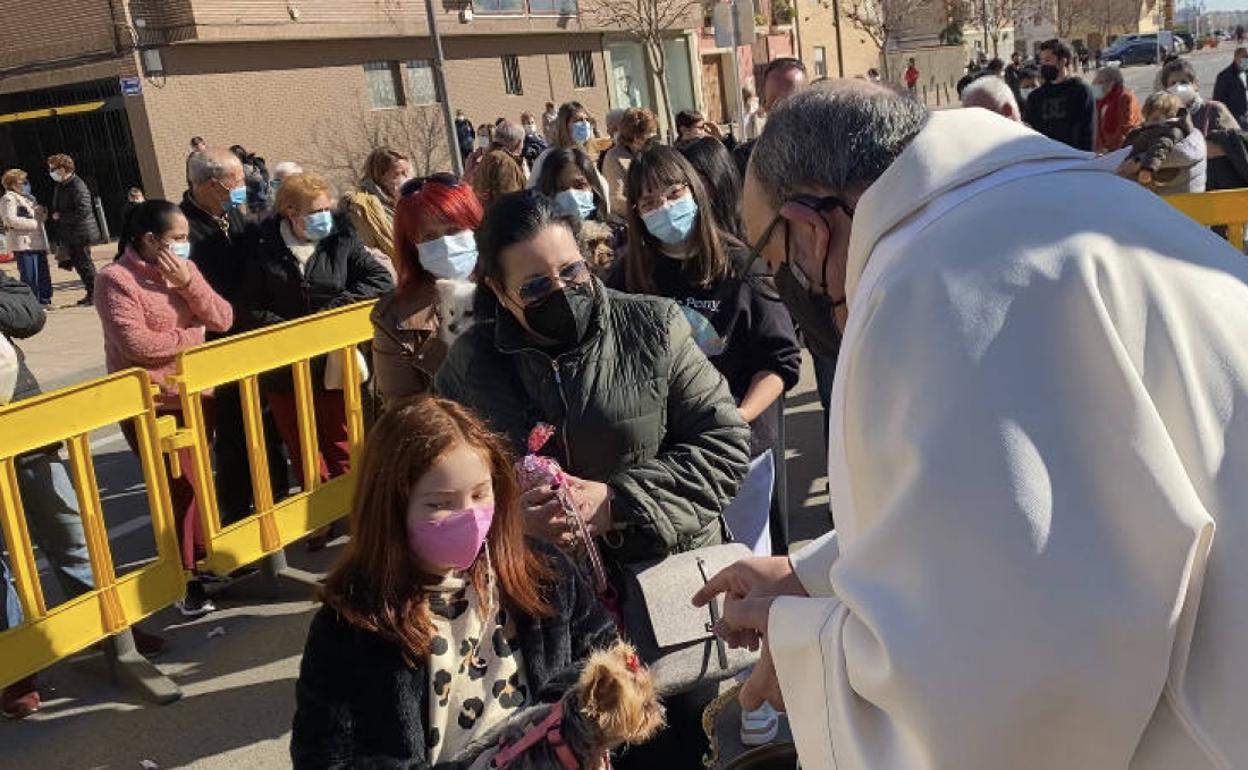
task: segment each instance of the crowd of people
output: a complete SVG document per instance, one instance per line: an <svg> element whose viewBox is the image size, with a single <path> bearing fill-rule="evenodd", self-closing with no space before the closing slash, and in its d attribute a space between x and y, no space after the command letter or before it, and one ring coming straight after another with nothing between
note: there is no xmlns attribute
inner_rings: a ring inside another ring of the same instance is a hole
<svg viewBox="0 0 1248 770"><path fill-rule="evenodd" d="M1189 61L1177 55L1168 57L1158 70L1152 94L1142 102L1125 84L1120 67L1106 66L1094 71L1090 85L1074 74L1074 54L1064 42L1053 40L1041 44L1038 69L1024 65L1018 53L1008 66L995 59L984 70L969 74L958 86L963 106L983 107L1022 122L1050 138L1078 149L1107 154L1128 148L1117 170L1122 175L1161 195L1248 187L1248 114L1248 48L1236 49L1232 63L1218 77L1212 100L1202 97L1198 76Z"/></svg>
<svg viewBox="0 0 1248 770"><path fill-rule="evenodd" d="M376 298L364 368L380 405L359 463L344 554L326 582L301 663L290 752L297 768L386 763L484 769L494 756L478 740L527 706L560 699L589 653L631 632L615 603L636 590L627 577L659 559L734 541L756 555L706 579L693 605L727 594L715 633L760 655L742 688L742 741L765 743L787 709L803 767L955 767L1232 766L1248 755L1235 719L1245 705L1237 654L1248 641L1248 562L1240 557L1248 379L1248 266L1220 240L1146 193L1203 189L1214 175L1205 142L1235 129L1225 104L1202 101L1190 63L1172 60L1141 109L1114 70L1098 70L1091 88L1073 75L1071 49L1055 40L1041 46L1039 72L1014 61L964 84L965 109L931 113L911 95L867 80L807 84L800 61L774 61L764 74L756 138L738 143L693 111L680 114L668 145L653 113L631 108L598 119L578 101L476 127L460 112L455 125L467 171L415 177L402 150L374 148L356 190L340 197L320 174L287 161L273 168L244 150L198 146L188 159L183 201L137 200L127 214L115 260L93 282L109 371L142 366L161 389L160 413L178 412L168 379L178 352L209 340ZM826 414L830 492L838 528L793 556L775 486L781 397L798 379L802 343L811 351ZM289 371L262 378L273 497L303 485L305 466L327 479L351 470L341 370L324 357L311 362L318 457L304 461ZM61 547L49 556L69 592L90 588L72 490L55 451L23 459L22 499ZM667 729L614 758L613 767L699 767L708 748L701 720L720 683L706 680L664 695ZM204 394L224 524L250 514L252 488L237 387ZM190 617L212 611L196 489L211 480L169 477L184 568L193 576L179 610ZM0 284L0 329L13 338L34 334L43 320L38 287ZM10 171L0 212L43 222ZM39 707L34 679L4 692L3 711L18 717ZM542 452L561 469L540 483L513 470L518 458ZM580 564L588 551L602 555L610 591L600 591ZM52 211L71 212L72 184ZM67 185L62 155L48 161ZM22 397L38 388L24 368Z"/></svg>

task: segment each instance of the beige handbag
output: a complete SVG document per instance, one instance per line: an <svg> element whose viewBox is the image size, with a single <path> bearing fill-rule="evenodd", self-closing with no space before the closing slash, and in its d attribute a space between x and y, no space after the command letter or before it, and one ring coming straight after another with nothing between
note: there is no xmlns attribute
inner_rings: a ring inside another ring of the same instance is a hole
<svg viewBox="0 0 1248 770"><path fill-rule="evenodd" d="M20 362L16 348L5 335L0 334L0 405L9 403L13 398L20 369Z"/></svg>

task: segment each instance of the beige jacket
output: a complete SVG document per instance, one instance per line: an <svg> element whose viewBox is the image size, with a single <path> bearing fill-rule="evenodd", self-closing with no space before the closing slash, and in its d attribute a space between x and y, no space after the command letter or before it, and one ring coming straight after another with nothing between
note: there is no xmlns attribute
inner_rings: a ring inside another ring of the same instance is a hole
<svg viewBox="0 0 1248 770"><path fill-rule="evenodd" d="M770 613L769 639L805 770L884 768L972 770L1135 769L1199 770L1248 766L1248 344L1248 263L1235 250L1139 186L1112 174L1118 158L1100 162L982 109L934 113L927 128L861 199L853 224L847 278L849 312L830 409L829 480L839 530L792 557L809 598L779 598Z"/></svg>
<svg viewBox="0 0 1248 770"><path fill-rule="evenodd" d="M18 192L6 191L0 198L0 222L3 226L7 248L12 251L48 251L49 247L44 225L34 215L37 204Z"/></svg>
<svg viewBox="0 0 1248 770"><path fill-rule="evenodd" d="M622 222L628 219L627 187L627 175L633 156L629 149L616 144L606 152L603 161L602 174L605 180L606 187L610 192L609 207L611 215Z"/></svg>

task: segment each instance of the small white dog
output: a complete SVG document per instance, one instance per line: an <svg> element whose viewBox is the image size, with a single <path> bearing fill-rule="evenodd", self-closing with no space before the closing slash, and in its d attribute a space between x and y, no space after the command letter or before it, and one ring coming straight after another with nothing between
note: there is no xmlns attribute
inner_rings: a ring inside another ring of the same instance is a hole
<svg viewBox="0 0 1248 770"><path fill-rule="evenodd" d="M475 283L466 280L438 279L435 284L438 295L438 313L440 321L437 335L450 348L458 338L475 324L474 300L477 287Z"/></svg>

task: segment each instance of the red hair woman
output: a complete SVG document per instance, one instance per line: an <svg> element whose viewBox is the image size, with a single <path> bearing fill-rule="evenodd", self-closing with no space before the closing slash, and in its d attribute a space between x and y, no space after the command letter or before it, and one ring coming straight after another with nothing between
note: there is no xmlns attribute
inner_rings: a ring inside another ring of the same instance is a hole
<svg viewBox="0 0 1248 770"><path fill-rule="evenodd" d="M323 606L311 623L297 686L291 752L295 768L352 767L467 767L474 759L474 742L525 706L556 701L573 682L590 651L612 645L618 637L612 620L577 569L556 548L525 540L518 484L505 444L462 405L426 396L397 403L376 422L365 448L351 513L351 541L322 591Z"/></svg>
<svg viewBox="0 0 1248 770"><path fill-rule="evenodd" d="M437 279L467 280L476 268L477 253L474 232L481 222L483 210L471 186L450 174L439 174L408 182L401 190L395 216L395 243L398 286L380 299L371 316L374 328L373 354L378 392L387 400L429 392L433 378L448 350L438 335L439 317Z"/></svg>

